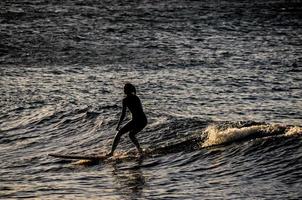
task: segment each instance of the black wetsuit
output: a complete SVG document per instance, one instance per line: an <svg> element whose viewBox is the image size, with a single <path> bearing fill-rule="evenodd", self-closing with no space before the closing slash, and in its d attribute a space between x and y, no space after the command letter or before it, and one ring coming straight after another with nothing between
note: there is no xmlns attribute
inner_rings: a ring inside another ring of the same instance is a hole
<svg viewBox="0 0 302 200"><path fill-rule="evenodd" d="M123 99L123 106L127 107L130 111L132 115L132 120L125 125L121 130L123 132L133 131L137 133L138 132L142 130L147 124L147 119L145 114L143 111L142 105L140 99L135 95L128 95L127 97Z"/></svg>

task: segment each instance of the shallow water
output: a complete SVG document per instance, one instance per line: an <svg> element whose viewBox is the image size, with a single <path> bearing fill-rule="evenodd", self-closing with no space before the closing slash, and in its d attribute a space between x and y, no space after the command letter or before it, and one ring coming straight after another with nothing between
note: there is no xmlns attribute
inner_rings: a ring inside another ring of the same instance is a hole
<svg viewBox="0 0 302 200"><path fill-rule="evenodd" d="M0 2L0 76L0 177L0 198L7 199L25 198L56 199L204 199L301 199L302 157L301 129L302 39L300 1L288 3L281 1L254 2L246 1L112 1L108 2L92 1L24 1L15 2L5 1ZM119 161L121 155L132 155L134 148L127 136L123 137L113 161L88 166L76 164L66 160L49 157L48 153L85 154L102 154L110 148L121 109L121 100L123 96L123 84L129 81L136 85L150 124L138 136L142 146L151 152L145 158Z"/></svg>

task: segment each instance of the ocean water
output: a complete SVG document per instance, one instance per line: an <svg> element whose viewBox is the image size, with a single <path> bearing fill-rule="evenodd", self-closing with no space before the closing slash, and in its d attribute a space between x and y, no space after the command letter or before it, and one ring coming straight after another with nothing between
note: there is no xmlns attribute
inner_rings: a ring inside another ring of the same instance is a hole
<svg viewBox="0 0 302 200"><path fill-rule="evenodd" d="M208 1L162 0L118 1L76 0L72 1L22 0L18 1L2 0L0 6L0 199L223 199L301 199L302 171L302 28L302 16L301 1ZM127 135L123 136L113 159L98 163L77 162L50 157L50 153L77 155L100 155L110 150L121 109L123 86L128 81L136 86L149 122L146 128L137 136L141 144L149 153L141 158L135 155L135 149Z"/></svg>

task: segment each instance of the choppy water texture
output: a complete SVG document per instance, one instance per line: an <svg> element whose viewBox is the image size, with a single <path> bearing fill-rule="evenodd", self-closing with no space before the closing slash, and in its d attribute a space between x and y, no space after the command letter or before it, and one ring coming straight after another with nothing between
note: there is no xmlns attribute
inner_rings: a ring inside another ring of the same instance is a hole
<svg viewBox="0 0 302 200"><path fill-rule="evenodd" d="M302 161L301 121L302 111L301 91L302 81L302 13L300 1L180 1L169 0L113 1L80 0L70 1L22 0L18 1L2 0L0 4L0 77L0 198L7 199L23 198L60 199L275 199L301 199ZM142 159L122 160L118 159L135 150L127 136L123 137L114 159L108 162L87 166L60 159L49 157L48 153L85 154L100 154L110 149L121 107L123 84L128 81L136 85L149 121L148 127L137 136L143 147L152 152Z"/></svg>

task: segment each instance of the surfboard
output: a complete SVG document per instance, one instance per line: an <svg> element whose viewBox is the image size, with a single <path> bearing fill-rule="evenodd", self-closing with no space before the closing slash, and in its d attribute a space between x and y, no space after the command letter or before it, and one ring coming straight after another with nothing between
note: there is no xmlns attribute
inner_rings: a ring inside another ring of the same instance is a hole
<svg viewBox="0 0 302 200"><path fill-rule="evenodd" d="M56 154L48 154L49 156L59 158L74 160L87 160L98 161L102 161L108 158L108 157L104 155L102 156L86 155L72 155Z"/></svg>
<svg viewBox="0 0 302 200"><path fill-rule="evenodd" d="M49 156L57 158L65 159L70 160L83 160L95 162L102 162L121 161L133 160L138 159L143 157L141 156L139 156L136 151L132 152L116 152L114 156L109 157L104 154L96 155L97 154L85 155L77 155L59 154L53 153L47 155Z"/></svg>

